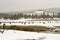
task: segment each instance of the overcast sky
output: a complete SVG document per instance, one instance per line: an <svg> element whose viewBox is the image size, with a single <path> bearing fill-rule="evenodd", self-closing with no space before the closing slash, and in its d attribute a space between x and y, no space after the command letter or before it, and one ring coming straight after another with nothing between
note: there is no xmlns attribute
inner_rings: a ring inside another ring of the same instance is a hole
<svg viewBox="0 0 60 40"><path fill-rule="evenodd" d="M8 12L19 11L30 10L35 9L39 9L52 8L59 8L60 6L60 0L0 0L0 12Z"/></svg>

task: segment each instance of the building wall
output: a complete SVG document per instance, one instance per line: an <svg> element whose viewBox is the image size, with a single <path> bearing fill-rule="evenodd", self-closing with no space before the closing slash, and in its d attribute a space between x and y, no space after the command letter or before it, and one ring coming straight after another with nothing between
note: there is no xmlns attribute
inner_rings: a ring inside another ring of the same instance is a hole
<svg viewBox="0 0 60 40"><path fill-rule="evenodd" d="M43 15L44 11L35 11L35 14L42 15Z"/></svg>

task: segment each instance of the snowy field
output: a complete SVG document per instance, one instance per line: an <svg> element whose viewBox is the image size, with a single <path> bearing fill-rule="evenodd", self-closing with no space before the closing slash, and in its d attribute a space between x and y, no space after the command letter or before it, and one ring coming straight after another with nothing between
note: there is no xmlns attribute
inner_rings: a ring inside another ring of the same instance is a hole
<svg viewBox="0 0 60 40"><path fill-rule="evenodd" d="M37 33L37 32L26 32L27 31L5 30L3 34L2 33L0 33L0 40L23 40L23 39L37 39L38 40L44 39L44 40L60 40L60 34L52 34L52 33ZM49 25L51 28L53 24L53 26L57 26L57 25L60 26L60 21L51 21L51 23L48 23L48 21L46 21L46 22L44 21L42 22L42 23L39 24L38 22L34 23L33 25L37 25L37 24L40 25L41 24L41 25L44 25L44 26L47 25L48 26ZM19 22L19 20L3 20L1 22ZM16 24L16 25L20 25L20 23L16 23L14 24L14 23L11 23L12 25L15 25ZM6 23L6 25L11 25L9 23ZM26 23L25 25L32 25L32 24L28 24ZM24 20L20 20L20 21L25 22ZM45 24L43 24L43 22L45 22ZM1 24L0 25L3 25L3 23ZM24 25L24 24L21 24L21 25ZM57 22L55 23L55 22ZM40 21L41 22L41 21Z"/></svg>
<svg viewBox="0 0 60 40"><path fill-rule="evenodd" d="M20 27L20 25L24 26L22 25L27 26L31 26L29 25L38 26L36 25L41 26L52 27L56 26L60 26L60 21L37 21L39 20L33 21L26 21L29 20L34 20L32 19L22 19L16 20L12 20L6 19L8 20L0 19L0 23L1 21L0 26L2 26L4 24L8 26L9 25L19 25Z"/></svg>
<svg viewBox="0 0 60 40"><path fill-rule="evenodd" d="M31 32L20 31L12 30L5 30L3 34L1 32L0 35L0 40L17 40L30 39L37 39L38 40L44 38L44 40L60 40L60 34L53 34L47 33L43 33Z"/></svg>

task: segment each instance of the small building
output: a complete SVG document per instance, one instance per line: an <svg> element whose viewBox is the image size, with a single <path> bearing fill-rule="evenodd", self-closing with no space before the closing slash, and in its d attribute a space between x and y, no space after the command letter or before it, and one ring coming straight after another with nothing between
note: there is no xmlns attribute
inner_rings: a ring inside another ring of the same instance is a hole
<svg viewBox="0 0 60 40"><path fill-rule="evenodd" d="M44 13L44 11L42 10L38 10L34 12L35 14L39 15L43 15Z"/></svg>
<svg viewBox="0 0 60 40"><path fill-rule="evenodd" d="M43 15L44 13L44 11L42 10L38 10L31 12L26 12L22 14L29 15Z"/></svg>

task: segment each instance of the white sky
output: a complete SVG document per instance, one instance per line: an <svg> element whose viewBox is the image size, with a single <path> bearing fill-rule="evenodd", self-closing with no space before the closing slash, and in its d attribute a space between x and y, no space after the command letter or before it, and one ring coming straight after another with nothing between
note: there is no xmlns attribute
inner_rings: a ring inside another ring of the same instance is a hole
<svg viewBox="0 0 60 40"><path fill-rule="evenodd" d="M60 0L0 0L0 12L7 12L20 11L28 10L37 9L50 8L59 8L60 6Z"/></svg>

